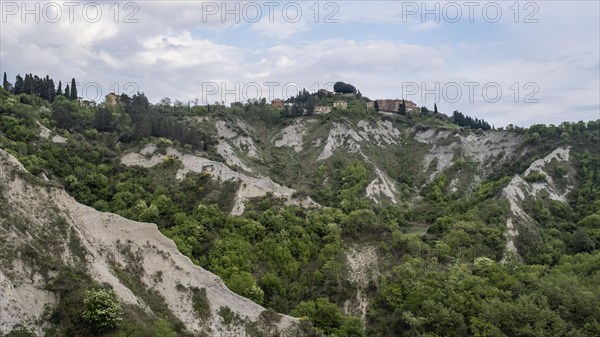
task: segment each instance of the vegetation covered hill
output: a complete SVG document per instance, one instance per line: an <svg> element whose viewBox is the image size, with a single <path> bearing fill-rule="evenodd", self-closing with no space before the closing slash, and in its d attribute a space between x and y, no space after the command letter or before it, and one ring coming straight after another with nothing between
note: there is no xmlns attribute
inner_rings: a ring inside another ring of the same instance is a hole
<svg viewBox="0 0 600 337"><path fill-rule="evenodd" d="M600 334L600 218L600 121L482 131L458 126L452 118L421 108L421 114L389 114L367 109L362 96L352 93L341 96L349 105L325 115L298 113L284 113L262 101L234 105L188 106L181 104L150 104L143 94L121 97L115 107L102 104L86 106L62 95L48 99L25 93L15 94L0 90L0 148L16 157L31 174L63 187L78 201L103 212L115 213L132 220L154 223L194 263L218 275L231 290L277 312L295 316L317 328L314 333L329 336L595 336ZM32 326L45 326L48 336L71 336L67 320L50 319L64 314L65 308L59 304ZM147 323L131 317L123 298L117 297L125 311L124 321L106 330L88 326L96 335L127 335L124 326L147 328ZM188 334L165 312L149 306L148 312L162 319L175 334ZM294 104L326 104L331 97L294 98ZM66 298L84 307L83 296L75 298L51 288L61 301ZM0 271L7 269L12 256L1 250ZM6 232L15 225L4 216L0 225ZM276 332L248 330L250 335L264 336ZM55 284L57 275L50 275L46 283ZM38 267L30 267L32 276L41 273ZM84 319L83 313L71 312L72 317ZM456 114L466 126L469 118Z"/></svg>

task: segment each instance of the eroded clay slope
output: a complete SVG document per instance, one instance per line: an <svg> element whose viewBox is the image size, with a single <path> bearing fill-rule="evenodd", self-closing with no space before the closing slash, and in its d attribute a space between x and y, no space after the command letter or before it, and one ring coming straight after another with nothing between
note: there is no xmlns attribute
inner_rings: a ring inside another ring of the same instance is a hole
<svg viewBox="0 0 600 337"><path fill-rule="evenodd" d="M158 292L171 313L191 331L203 331L212 336L221 336L223 331L235 332L244 327L223 324L217 312L222 307L227 307L241 317L243 322L256 321L265 309L249 300L231 292L217 276L195 265L178 251L174 243L162 235L154 224L135 222L111 213L103 213L78 203L61 188L49 185L39 186L42 182L28 174L15 158L0 149L0 188L5 216L0 221L0 228L4 248L28 245L36 248L39 257L51 258L67 266L76 266L77 256L84 256L82 263L86 272L97 282L111 285L124 303L137 305L149 311L149 306L120 280L114 269L131 270L141 270L139 278L143 285ZM46 305L53 307L57 302L57 296L43 289L54 274L37 270L36 264L22 264L22 257L15 254L12 260L4 254L0 264L0 298L4 299L0 305L0 324L7 330L18 323L38 330L43 325L42 314ZM210 319L199 319L192 307L191 288L205 289L212 315ZM287 316L282 316L279 326L282 330L293 329L297 320ZM53 238L52 246L40 241L49 236ZM56 218L66 219L62 227L56 224ZM282 334L292 336L293 332L287 331ZM81 243L73 246L73 241Z"/></svg>

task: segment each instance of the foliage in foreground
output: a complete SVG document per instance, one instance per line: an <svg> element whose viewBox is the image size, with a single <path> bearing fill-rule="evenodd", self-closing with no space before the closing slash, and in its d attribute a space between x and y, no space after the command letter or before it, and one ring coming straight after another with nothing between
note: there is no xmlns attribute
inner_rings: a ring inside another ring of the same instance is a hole
<svg viewBox="0 0 600 337"><path fill-rule="evenodd" d="M320 210L306 210L282 206L280 201L268 197L252 203L243 218L228 215L236 185L220 184L201 174L190 174L180 182L174 178L180 163L171 160L151 169L125 167L119 164L120 152L152 137L164 137L159 142L210 153L214 141L210 134L185 121L196 114L209 112L177 107L151 106L140 96L107 115L103 107L85 108L59 98L51 104L31 95L10 95L2 94L0 147L14 154L33 175L42 173L59 182L80 202L136 220L156 222L164 234L173 239L182 253L198 264L218 274L232 290L278 311L309 319L322 332L331 336L600 336L600 270L600 188L599 157L593 145L597 143L598 122L565 124L559 127L534 127L526 131L526 142L544 149L540 134L554 147L564 144L575 146L574 159L580 184L567 204L542 200L533 201L526 207L540 225L539 233L522 236L523 262L498 263L504 252L504 228L508 206L494 199L510 177L505 174L483 183L468 197L458 197L444 193L449 182L443 174L420 191L423 201L414 207L377 207L365 199L362 192L369 180L366 165L349 159L333 170L330 181L314 191L314 196L331 208ZM155 319L124 305L121 324L116 325L115 315L100 315L91 308L87 316L101 319L84 319L86 290L82 276L69 276L56 281L53 290L60 295L59 306L48 320L54 324L47 336L85 336L97 333L107 336L165 336L186 335L163 318ZM359 318L345 316L340 308L357 293L349 281L344 249L349 245L370 245L378 248L381 276L366 289L372 301L364 328ZM38 138L38 119L69 138L68 144L56 144ZM206 315L201 288L196 291L197 315ZM531 182L542 181L543 176L530 176ZM248 109L269 109L250 103ZM112 326L112 331L97 332L104 327Z"/></svg>

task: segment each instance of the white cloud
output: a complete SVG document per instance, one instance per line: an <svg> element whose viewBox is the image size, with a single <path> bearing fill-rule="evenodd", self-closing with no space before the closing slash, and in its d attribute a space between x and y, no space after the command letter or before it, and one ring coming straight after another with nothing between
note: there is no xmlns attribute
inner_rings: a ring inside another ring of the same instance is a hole
<svg viewBox="0 0 600 337"><path fill-rule="evenodd" d="M424 24L414 20L402 26L401 6L385 1L369 3L368 11L364 2L340 2L336 17L347 31L336 32L340 26L311 22L313 13L306 9L299 23L288 23L279 15L272 24L265 15L259 23L251 24L218 15L203 16L203 1L183 2L141 2L135 17L139 23L124 23L123 19L128 12L121 8L119 23L115 23L108 4L103 4L105 14L98 23L60 21L56 24L31 22L21 23L20 17L1 24L0 67L12 77L19 73L49 74L56 80L69 81L73 76L83 83L99 82L105 95L108 91L124 91L126 82L134 82L154 101L166 96L183 100L200 96L204 81L218 81L227 85L272 82L286 83L292 81L312 90L329 82L341 80L355 84L366 95L372 97L401 97L403 82L499 82L507 99L494 104L482 101L437 104L447 112L458 109L468 114L487 119L497 125L522 122L526 125L536 122L598 118L599 91L599 40L598 3L584 2L573 5L560 2L540 3L539 24L517 24L504 22L497 25L442 25L428 22ZM509 87L514 83L537 82L540 88L538 104L512 104ZM320 19L327 13L321 8ZM489 34L478 34L481 29ZM433 105L430 101L418 103Z"/></svg>
<svg viewBox="0 0 600 337"><path fill-rule="evenodd" d="M169 69L188 68L203 66L207 66L222 67L222 69L231 68L231 65L235 63L237 48L217 44L205 39L194 39L190 32L186 31L176 36L158 35L146 38L140 41L142 50L135 55L132 61L139 60L140 63L147 66L164 66Z"/></svg>

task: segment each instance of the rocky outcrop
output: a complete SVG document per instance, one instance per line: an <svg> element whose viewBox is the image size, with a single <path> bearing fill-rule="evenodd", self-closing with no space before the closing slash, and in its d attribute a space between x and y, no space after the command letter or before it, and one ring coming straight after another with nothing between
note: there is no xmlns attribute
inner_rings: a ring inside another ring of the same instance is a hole
<svg viewBox="0 0 600 337"><path fill-rule="evenodd" d="M293 197L296 191L292 189L279 184L267 177L259 176L254 176L233 170L225 164L189 154L185 154L176 149L171 147L167 149L165 155L154 153L156 147L150 143L138 153L132 152L127 153L121 158L121 162L125 165L133 166L152 167L161 163L169 157L181 160L183 168L178 171L176 175L177 179L183 179L188 172L208 172L216 179L223 181L235 181L241 184L236 195L233 210L230 212L234 215L242 215L245 209L245 202L251 198L261 197L271 194L276 197L284 198L289 204L300 205L305 207L318 206L313 200L307 197L298 199Z"/></svg>
<svg viewBox="0 0 600 337"><path fill-rule="evenodd" d="M544 157L533 162L525 172L521 175L515 175L503 190L503 196L508 200L510 207L510 214L506 222L506 231L505 236L507 241L505 259L507 255L514 254L518 254L515 242L519 233L518 227L528 225L536 221L523 210L523 202L528 198L535 198L541 193L545 193L548 199L563 202L567 201L566 196L572 191L573 187L570 183L570 179L568 175L558 178L566 182L559 185L551 176L548 172L548 165L553 162L569 164L570 148L566 147L561 147ZM528 182L524 179L533 173L543 174L545 177L544 181L534 182Z"/></svg>

